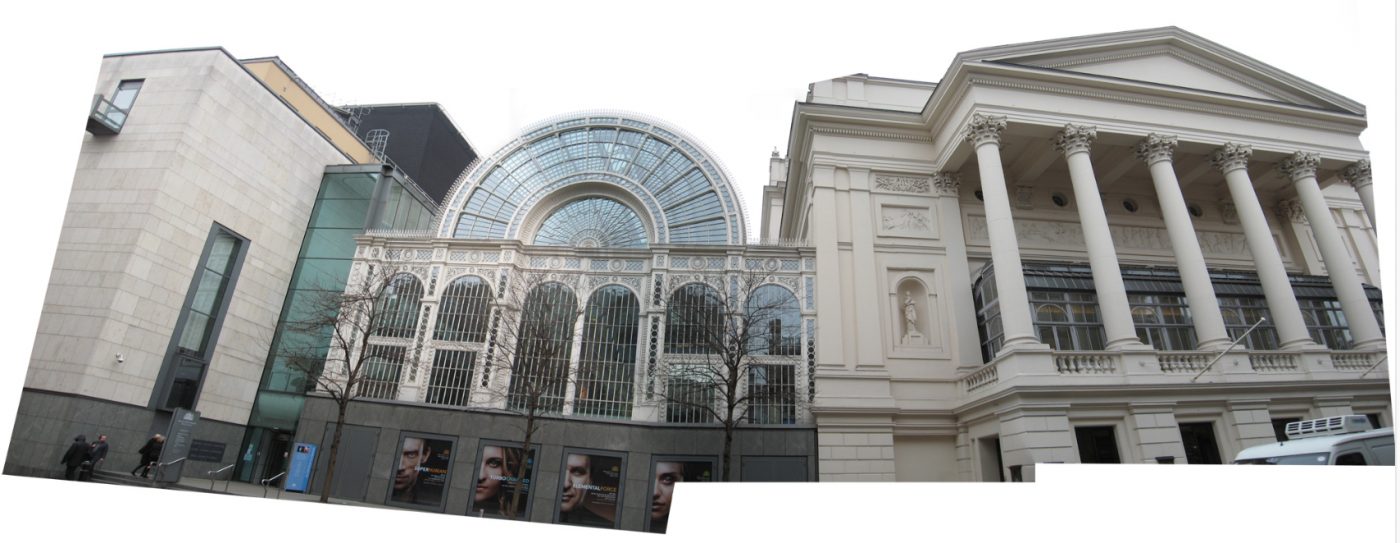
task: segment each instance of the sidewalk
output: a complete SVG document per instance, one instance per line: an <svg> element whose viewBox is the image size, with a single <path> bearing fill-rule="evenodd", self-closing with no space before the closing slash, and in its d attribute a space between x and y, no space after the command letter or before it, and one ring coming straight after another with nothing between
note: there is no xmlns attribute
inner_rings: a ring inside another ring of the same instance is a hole
<svg viewBox="0 0 1400 543"><path fill-rule="evenodd" d="M185 476L181 478L177 484L166 488L170 490L187 491L191 489L198 489L204 491L211 491L215 493L257 498L276 499L315 502L319 501L319 493L307 493L289 492L281 490L279 486L269 486L265 487L261 485L236 481L211 480L211 479ZM344 499L330 498L329 503L344 505L350 505L394 509L384 505Z"/></svg>

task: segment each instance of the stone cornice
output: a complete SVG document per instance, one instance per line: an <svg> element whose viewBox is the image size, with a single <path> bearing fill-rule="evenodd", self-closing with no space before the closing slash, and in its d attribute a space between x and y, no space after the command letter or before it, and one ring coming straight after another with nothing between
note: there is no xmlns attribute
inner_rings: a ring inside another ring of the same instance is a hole
<svg viewBox="0 0 1400 543"><path fill-rule="evenodd" d="M872 138L877 139L912 141L931 144L932 140L930 136L918 134L907 134L867 129L845 128L825 126L814 126L810 128L810 132L816 134Z"/></svg>

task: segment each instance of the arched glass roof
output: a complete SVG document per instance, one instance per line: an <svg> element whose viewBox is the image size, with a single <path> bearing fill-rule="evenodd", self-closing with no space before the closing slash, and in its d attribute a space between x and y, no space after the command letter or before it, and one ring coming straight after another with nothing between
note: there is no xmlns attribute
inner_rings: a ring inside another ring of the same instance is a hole
<svg viewBox="0 0 1400 543"><path fill-rule="evenodd" d="M577 247L616 247L643 248L648 245L647 232L640 219L632 209L612 199L603 197L589 197L570 202L552 212L535 234L534 243L540 245L572 246Z"/></svg>
<svg viewBox="0 0 1400 543"><path fill-rule="evenodd" d="M697 244L742 244L745 238L743 211L737 195L719 164L691 138L657 121L628 114L604 113L564 117L537 125L487 159L469 167L448 201L438 230L441 236L462 238L511 239L530 234L519 229L538 202L575 185L604 183L631 194L641 205L633 207L640 221L648 222L656 243ZM539 232L536 243L566 243L565 237Z"/></svg>

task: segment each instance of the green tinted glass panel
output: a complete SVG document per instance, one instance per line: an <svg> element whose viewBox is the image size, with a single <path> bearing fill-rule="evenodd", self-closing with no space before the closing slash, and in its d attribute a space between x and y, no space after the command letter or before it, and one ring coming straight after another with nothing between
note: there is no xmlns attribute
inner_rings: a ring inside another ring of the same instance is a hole
<svg viewBox="0 0 1400 543"><path fill-rule="evenodd" d="M314 228L347 228L360 229L364 227L366 215L369 207L367 200L322 200L317 203L311 219L310 226Z"/></svg>
<svg viewBox="0 0 1400 543"><path fill-rule="evenodd" d="M302 248L301 258L353 258L355 247L354 236L361 233L361 229L347 229L315 228L307 231Z"/></svg>
<svg viewBox="0 0 1400 543"><path fill-rule="evenodd" d="M256 426L280 428L292 428L296 426L305 399L299 395L266 391L261 391L258 395L256 406L249 422L249 426Z"/></svg>
<svg viewBox="0 0 1400 543"><path fill-rule="evenodd" d="M343 291L352 263L350 259L304 258L299 261L295 276L293 280L292 288L300 290L323 290L337 292Z"/></svg>
<svg viewBox="0 0 1400 543"><path fill-rule="evenodd" d="M377 174L360 173L362 174L341 174L327 176L318 199L359 199L367 202L372 197L374 188L378 178Z"/></svg>

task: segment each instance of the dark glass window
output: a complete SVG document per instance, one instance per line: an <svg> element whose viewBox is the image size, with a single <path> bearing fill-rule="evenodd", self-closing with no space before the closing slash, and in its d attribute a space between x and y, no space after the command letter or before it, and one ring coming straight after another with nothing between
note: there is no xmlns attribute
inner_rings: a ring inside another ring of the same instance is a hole
<svg viewBox="0 0 1400 543"><path fill-rule="evenodd" d="M1221 464L1221 458L1212 423L1207 422L1199 423L1184 423L1179 425L1179 429L1186 455L1187 464Z"/></svg>
<svg viewBox="0 0 1400 543"><path fill-rule="evenodd" d="M1238 339L1262 318L1267 319L1238 344L1250 350L1274 350L1279 348L1279 339L1265 300L1263 297L1221 296L1217 295L1217 300L1229 334L1232 339Z"/></svg>
<svg viewBox="0 0 1400 543"><path fill-rule="evenodd" d="M1191 350L1195 348L1196 338L1185 296L1161 294L1130 294L1128 298L1132 307L1131 311L1139 339L1159 350Z"/></svg>
<svg viewBox="0 0 1400 543"><path fill-rule="evenodd" d="M755 288L746 302L746 316L749 328L747 355L771 355L796 356L801 354L800 314L796 297L787 289L778 285L768 284Z"/></svg>
<svg viewBox="0 0 1400 543"><path fill-rule="evenodd" d="M637 299L628 288L617 285L607 285L597 290L591 295L585 311L578 377L575 393L574 414L627 419L631 417L636 356L638 345L640 311Z"/></svg>
<svg viewBox="0 0 1400 543"><path fill-rule="evenodd" d="M411 338L415 335L423 293L422 283L412 274L400 273L391 279L390 283L380 295L376 303L375 314L378 318L373 335L394 338Z"/></svg>
<svg viewBox="0 0 1400 543"><path fill-rule="evenodd" d="M791 365L765 364L751 364L748 369L748 421L757 424L796 424L796 390L795 367Z"/></svg>
<svg viewBox="0 0 1400 543"><path fill-rule="evenodd" d="M1286 431L1287 424L1300 421L1302 419L1294 417L1295 418L1276 418L1271 420L1272 425L1277 442L1284 442L1289 440Z"/></svg>
<svg viewBox="0 0 1400 543"><path fill-rule="evenodd" d="M118 126L123 125L143 84L143 80L123 80L119 84L111 99L112 108L107 109L106 116Z"/></svg>
<svg viewBox="0 0 1400 543"><path fill-rule="evenodd" d="M464 276L453 281L446 289L441 298L437 320L434 330L434 339L445 341L479 343L484 341L493 298L490 286L480 278L473 276Z"/></svg>
<svg viewBox="0 0 1400 543"><path fill-rule="evenodd" d="M1113 426L1090 426L1088 427L1075 427L1075 434L1081 463L1121 463Z"/></svg>
<svg viewBox="0 0 1400 543"><path fill-rule="evenodd" d="M428 403L443 405L465 406L469 399L471 377L477 352L472 351L441 349L434 351L433 363L429 379L429 384L425 400Z"/></svg>
<svg viewBox="0 0 1400 543"><path fill-rule="evenodd" d="M1050 291L1033 290L1028 292L1032 313L1033 324L1041 341L1049 345L1056 350L1076 350L1083 351L1102 350L1105 345L1105 336L1098 313L1096 295L1090 292Z"/></svg>
<svg viewBox="0 0 1400 543"><path fill-rule="evenodd" d="M245 240L220 226L215 225L207 242L184 306L179 327L175 334L175 346L168 366L164 398L160 405L166 408L179 408L193 409L208 364L211 359L215 341L227 304L246 244Z"/></svg>
<svg viewBox="0 0 1400 543"><path fill-rule="evenodd" d="M718 292L706 285L699 283L690 283L679 288L670 296L666 309L666 324L665 353L690 354L706 354L715 352L715 346L724 341L724 305Z"/></svg>
<svg viewBox="0 0 1400 543"><path fill-rule="evenodd" d="M532 409L547 412L561 412L564 401L573 341L574 325L577 314L577 300L572 290L560 283L551 282L538 285L530 290L522 307L516 340L516 354L512 370L508 402L510 409Z"/></svg>

